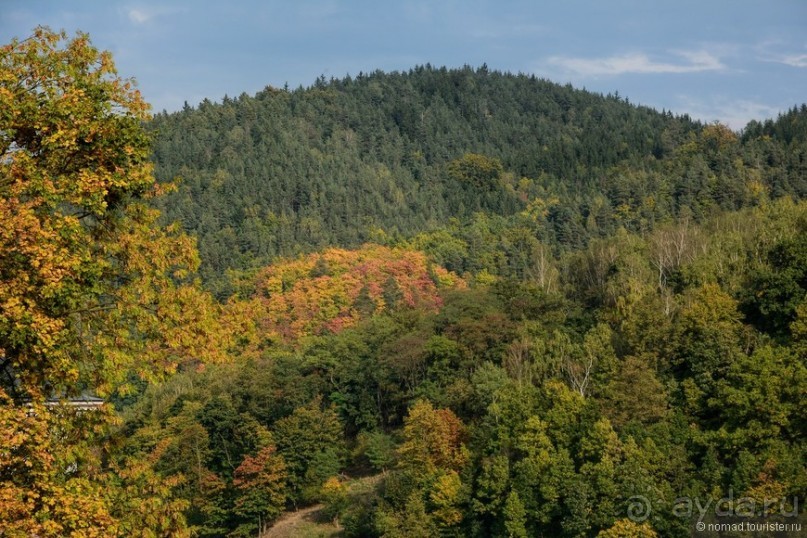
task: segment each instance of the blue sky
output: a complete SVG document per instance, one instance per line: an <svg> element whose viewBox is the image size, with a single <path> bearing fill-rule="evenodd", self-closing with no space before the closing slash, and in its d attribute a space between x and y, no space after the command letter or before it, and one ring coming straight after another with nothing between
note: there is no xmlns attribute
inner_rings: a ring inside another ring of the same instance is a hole
<svg viewBox="0 0 807 538"><path fill-rule="evenodd" d="M705 121L719 120L738 130L749 120L769 118L794 105L807 102L807 1L803 0L619 0L561 1L403 0L395 2L363 0L231 0L227 1L153 0L128 1L0 0L0 43L28 35L39 24L72 32L87 31L97 47L112 51L121 75L136 78L144 95L156 110L178 110L185 101L194 106L205 97L218 102L224 95L253 94L266 86L308 86L320 75L339 77L376 70L405 70L420 64L454 67L487 64L491 69L527 73L603 93L616 92L636 103L687 114Z"/></svg>

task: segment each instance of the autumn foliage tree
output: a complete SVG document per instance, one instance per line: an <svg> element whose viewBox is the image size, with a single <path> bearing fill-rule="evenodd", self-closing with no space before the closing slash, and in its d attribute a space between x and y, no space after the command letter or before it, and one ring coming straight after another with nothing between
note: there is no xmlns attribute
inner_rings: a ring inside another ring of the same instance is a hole
<svg viewBox="0 0 807 538"><path fill-rule="evenodd" d="M341 331L373 313L391 309L396 306L420 307L429 310L435 310L443 303L438 291L441 288L462 288L466 284L460 278L438 266L431 265L423 253L368 244L356 250L330 249L293 260L282 261L262 269L255 278L255 294L249 302L256 323L266 337L284 341L292 341L303 336Z"/></svg>
<svg viewBox="0 0 807 538"><path fill-rule="evenodd" d="M467 463L468 455L463 443L464 427L461 420L449 409L434 409L430 402L419 399L410 409L403 428L404 442L399 448L400 466L413 471L418 477L431 475L440 470L447 471L459 471Z"/></svg>
<svg viewBox="0 0 807 538"><path fill-rule="evenodd" d="M463 518L461 507L463 500L463 486L460 475L468 463L469 453L464 443L465 427L461 420L449 409L436 409L427 400L418 400L412 405L404 422L403 441L398 450L398 470L391 480L398 485L388 487L387 500L399 509L381 509L378 525L385 535L407 535L415 519L422 530L410 535L454 535Z"/></svg>
<svg viewBox="0 0 807 538"><path fill-rule="evenodd" d="M284 507L286 499L286 465L284 459L277 453L274 445L268 445L260 450L256 456L247 455L235 471L233 483L238 492L238 496L235 502L235 512L244 521L233 535L238 536L251 536L257 528L261 533L270 522L279 516Z"/></svg>
<svg viewBox="0 0 807 538"><path fill-rule="evenodd" d="M0 518L9 536L96 536L133 535L124 523L131 511L126 499L150 494L171 512L167 491L159 491L140 463L99 457L116 414L110 410L84 415L42 404L51 396L68 397L88 390L104 396L126 388L124 381L132 375L148 381L174 371L178 365L208 359L224 346L208 346L208 338L220 336L213 299L200 291L192 276L198 264L194 242L175 228L160 229L155 224L158 214L146 202L159 193L149 164L150 142L142 127L149 108L131 81L118 77L110 54L93 48L86 33L73 38L39 27L29 39L15 40L0 49L0 408ZM152 523L141 520L137 535L182 535L182 520L165 514ZM109 463L120 466L113 473Z"/></svg>

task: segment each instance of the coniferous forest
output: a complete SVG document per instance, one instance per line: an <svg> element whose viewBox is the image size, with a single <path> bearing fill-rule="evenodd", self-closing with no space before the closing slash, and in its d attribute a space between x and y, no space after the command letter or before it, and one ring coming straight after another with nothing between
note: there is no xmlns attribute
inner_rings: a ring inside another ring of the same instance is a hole
<svg viewBox="0 0 807 538"><path fill-rule="evenodd" d="M0 521L0 537L159 536L240 537L273 536L273 524L296 510L314 509L319 519L307 535L354 537L691 537L701 522L800 524L807 492L807 107L798 103L774 120L752 121L740 132L546 80L482 67L417 66L406 72L376 72L338 79L319 78L309 87L274 89L151 115L140 94L82 34L72 38L40 28L32 37L0 48ZM70 405L91 393L106 401L95 411Z"/></svg>

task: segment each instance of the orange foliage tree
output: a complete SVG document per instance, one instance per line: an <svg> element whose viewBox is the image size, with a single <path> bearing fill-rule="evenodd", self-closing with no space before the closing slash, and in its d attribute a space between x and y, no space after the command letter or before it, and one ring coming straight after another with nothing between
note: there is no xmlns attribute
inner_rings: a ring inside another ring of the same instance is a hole
<svg viewBox="0 0 807 538"><path fill-rule="evenodd" d="M256 276L256 292L252 300L253 311L258 326L271 338L291 341L305 335L318 334L327 331L336 332L355 323L365 315L399 305L436 310L442 303L438 291L442 287L463 287L465 282L439 266L430 265L424 253L368 244L357 250L332 249L269 266Z"/></svg>
<svg viewBox="0 0 807 538"><path fill-rule="evenodd" d="M130 375L150 381L175 370L178 364L221 358L228 341L218 322L218 306L193 280L198 261L194 242L173 226L162 230L155 225L158 214L147 206L147 199L160 193L149 162L150 144L141 124L148 118L148 106L130 81L118 77L110 55L94 48L84 33L73 38L39 27L30 38L0 47L0 518L5 536L178 536L184 533L178 505L171 504L166 484L153 474L147 462L121 460L108 451L109 426L117 420L111 408L85 414L45 403L50 396L69 397L86 390L104 396L125 388ZM139 518L133 506L153 506L150 517Z"/></svg>
<svg viewBox="0 0 807 538"><path fill-rule="evenodd" d="M233 484L238 489L238 496L235 502L235 511L245 521L239 529L244 536L253 536L256 529L259 533L264 532L266 527L283 512L286 499L286 464L281 455L277 454L275 446L271 444L261 449L256 456L247 455L235 471Z"/></svg>
<svg viewBox="0 0 807 538"><path fill-rule="evenodd" d="M431 403L425 400L419 400L413 404L404 420L404 441L399 448L400 466L406 469L413 470L417 476L428 476L440 471L450 471L459 472L468 462L469 454L463 442L465 428L460 419L449 409L434 409Z"/></svg>

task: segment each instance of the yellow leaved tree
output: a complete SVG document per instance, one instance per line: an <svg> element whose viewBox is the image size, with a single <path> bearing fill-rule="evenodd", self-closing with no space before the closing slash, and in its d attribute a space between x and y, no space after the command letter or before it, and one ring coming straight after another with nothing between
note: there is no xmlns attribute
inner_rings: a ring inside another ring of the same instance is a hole
<svg viewBox="0 0 807 538"><path fill-rule="evenodd" d="M233 330L222 330L217 303L201 291L193 276L198 263L194 242L177 229L156 226L157 212L148 207L148 199L161 193L151 171L149 139L143 128L149 108L132 82L118 77L110 55L93 48L86 33L69 36L38 27L31 37L0 47L0 518L3 536L181 536L185 533L181 515L182 503L170 501L170 485L156 476L147 461L130 461L114 455L111 426L116 422L115 412L107 407L90 414L52 403L88 391L103 397L126 390L128 378L153 381L183 365L218 359L227 349Z"/></svg>

